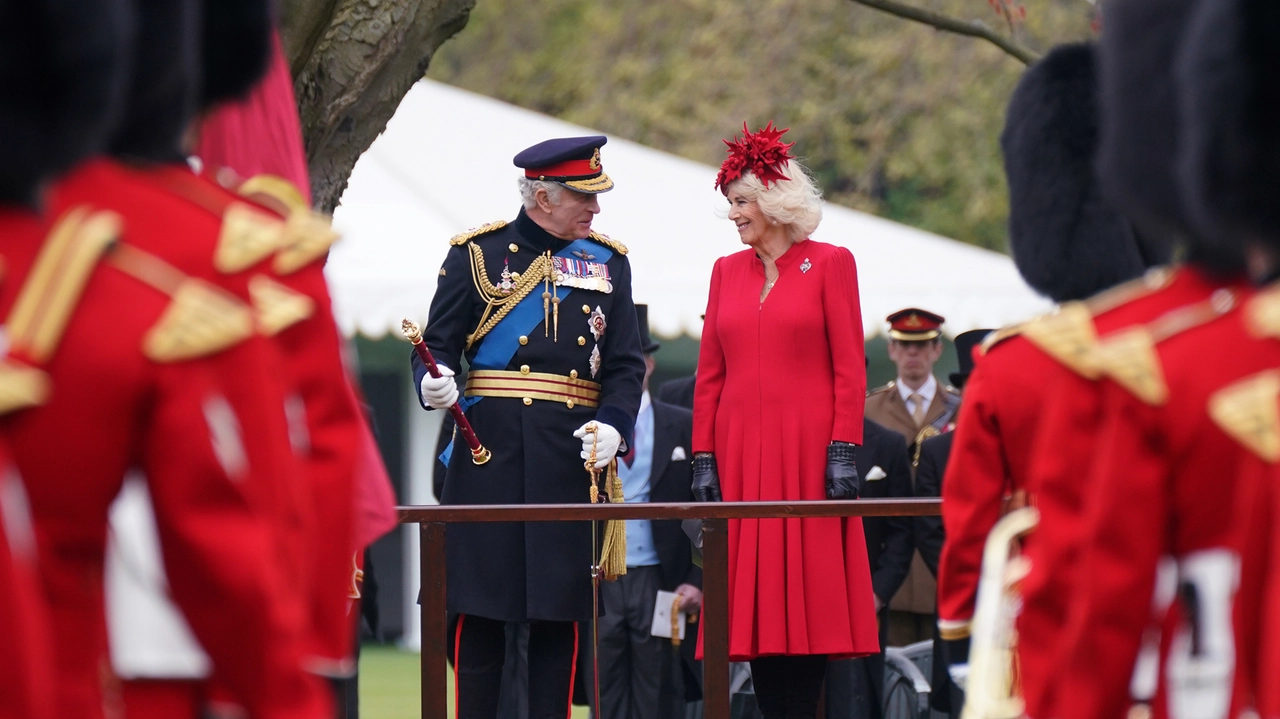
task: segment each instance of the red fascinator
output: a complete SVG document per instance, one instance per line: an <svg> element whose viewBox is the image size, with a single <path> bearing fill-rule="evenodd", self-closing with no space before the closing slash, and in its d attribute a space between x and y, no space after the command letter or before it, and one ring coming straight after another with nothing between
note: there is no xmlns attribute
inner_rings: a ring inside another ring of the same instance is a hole
<svg viewBox="0 0 1280 719"><path fill-rule="evenodd" d="M782 143L779 138L790 129L774 129L772 122L752 135L744 121L743 137L722 141L728 146L728 156L720 168L716 181L716 188L727 194L727 186L750 170L767 188L771 182L790 179L780 172L786 162L794 157L788 152L795 143Z"/></svg>

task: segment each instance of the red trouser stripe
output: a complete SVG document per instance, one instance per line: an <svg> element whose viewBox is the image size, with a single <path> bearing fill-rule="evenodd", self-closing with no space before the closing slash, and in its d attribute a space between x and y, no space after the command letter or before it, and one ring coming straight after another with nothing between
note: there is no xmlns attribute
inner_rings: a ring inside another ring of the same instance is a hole
<svg viewBox="0 0 1280 719"><path fill-rule="evenodd" d="M459 681L460 667L459 661L463 623L466 615L459 614L458 620L455 632L454 668L455 680L455 717L461 717L460 706L460 700L461 694Z"/></svg>
<svg viewBox="0 0 1280 719"><path fill-rule="evenodd" d="M570 667L570 677L568 699L568 707L566 719L572 719L573 708L574 683L576 675L576 671L579 643L579 624L576 622L573 623L574 634L573 645L573 658ZM589 707L593 703L589 697L588 701Z"/></svg>

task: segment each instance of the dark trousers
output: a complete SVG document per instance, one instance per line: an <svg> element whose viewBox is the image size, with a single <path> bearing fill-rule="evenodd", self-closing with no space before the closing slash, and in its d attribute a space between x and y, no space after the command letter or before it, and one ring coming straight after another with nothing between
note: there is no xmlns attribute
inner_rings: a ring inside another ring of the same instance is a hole
<svg viewBox="0 0 1280 719"><path fill-rule="evenodd" d="M449 650L453 657L457 684L456 719L494 719L498 718L508 640L507 623L473 615L459 615L450 636ZM578 647L577 624L570 622L531 622L529 626L528 655L528 702L530 719L562 719L569 713L575 655Z"/></svg>
<svg viewBox="0 0 1280 719"><path fill-rule="evenodd" d="M887 610L882 610L878 616L879 624L881 653L856 659L829 662L827 666L825 701L827 719L882 719L884 711L884 649L887 645Z"/></svg>
<svg viewBox="0 0 1280 719"><path fill-rule="evenodd" d="M815 719L819 700L822 690L827 660L827 655L803 655L762 657L751 661L752 680L758 705L764 719Z"/></svg>
<svg viewBox="0 0 1280 719"><path fill-rule="evenodd" d="M602 719L675 719L684 717L684 692L681 681L679 649L668 639L650 634L657 593L661 587L661 569L657 566L631 568L615 582L601 583L601 595L605 611L599 623L600 710ZM689 634L687 640L696 642L696 635Z"/></svg>

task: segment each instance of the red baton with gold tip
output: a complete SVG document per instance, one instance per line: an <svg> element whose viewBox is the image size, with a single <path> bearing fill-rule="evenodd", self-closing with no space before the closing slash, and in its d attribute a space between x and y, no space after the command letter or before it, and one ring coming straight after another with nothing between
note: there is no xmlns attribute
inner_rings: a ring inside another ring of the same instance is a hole
<svg viewBox="0 0 1280 719"><path fill-rule="evenodd" d="M448 408L458 428L462 434L471 452L473 464L482 465L488 462L492 454L482 446L468 420L459 406L456 402ZM413 345L419 357L423 362L432 377L438 378L442 376L429 350L422 340L421 332L417 325L405 318L402 322L402 331L405 336Z"/></svg>

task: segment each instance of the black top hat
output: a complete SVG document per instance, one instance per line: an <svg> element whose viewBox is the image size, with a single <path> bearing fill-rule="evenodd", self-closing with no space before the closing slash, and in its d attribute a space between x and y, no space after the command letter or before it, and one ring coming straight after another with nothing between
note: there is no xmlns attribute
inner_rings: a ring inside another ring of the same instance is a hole
<svg viewBox="0 0 1280 719"><path fill-rule="evenodd" d="M973 355L973 349L983 341L993 330L987 329L978 329L965 332L956 336L954 342L960 371L949 374L950 383L954 386L962 389L974 367Z"/></svg>
<svg viewBox="0 0 1280 719"><path fill-rule="evenodd" d="M646 304L636 304L635 307L640 334L642 348L642 352L646 355L652 354L660 349L660 344L652 339L650 332L648 320L648 308Z"/></svg>

